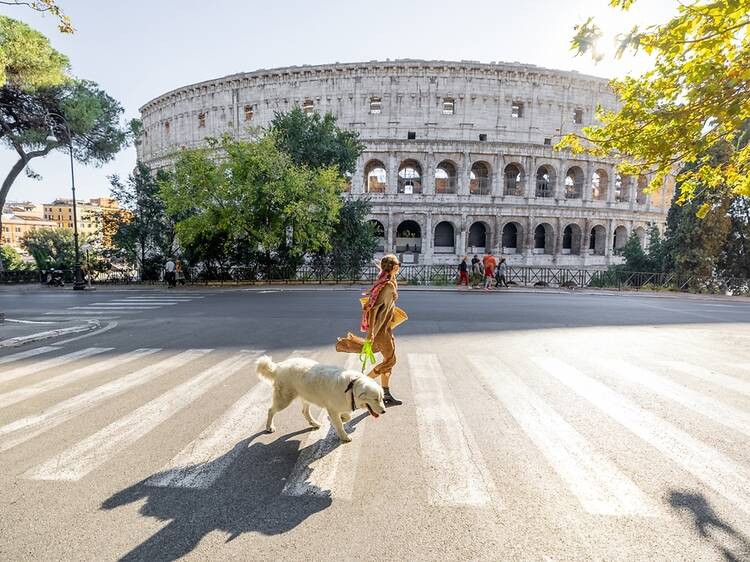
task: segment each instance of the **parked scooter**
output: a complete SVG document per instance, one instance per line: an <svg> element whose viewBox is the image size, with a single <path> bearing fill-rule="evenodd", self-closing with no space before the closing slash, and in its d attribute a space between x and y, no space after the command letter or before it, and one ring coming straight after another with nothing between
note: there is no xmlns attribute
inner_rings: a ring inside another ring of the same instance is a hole
<svg viewBox="0 0 750 562"><path fill-rule="evenodd" d="M47 272L47 285L52 286L64 287L64 281L63 277L64 277L63 271L59 270L52 269Z"/></svg>

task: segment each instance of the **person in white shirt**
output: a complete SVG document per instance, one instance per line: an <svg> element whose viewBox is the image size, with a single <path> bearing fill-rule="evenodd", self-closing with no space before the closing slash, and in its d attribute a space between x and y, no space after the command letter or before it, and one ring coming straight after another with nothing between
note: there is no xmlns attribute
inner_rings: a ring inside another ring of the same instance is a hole
<svg viewBox="0 0 750 562"><path fill-rule="evenodd" d="M176 266L174 261L169 257L165 265L165 280L170 288L174 288L176 285L176 279L175 272Z"/></svg>

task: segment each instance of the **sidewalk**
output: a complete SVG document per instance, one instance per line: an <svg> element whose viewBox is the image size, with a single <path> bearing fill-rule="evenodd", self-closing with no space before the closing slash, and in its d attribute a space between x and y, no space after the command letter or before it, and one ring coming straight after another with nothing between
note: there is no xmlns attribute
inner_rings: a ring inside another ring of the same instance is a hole
<svg viewBox="0 0 750 562"><path fill-rule="evenodd" d="M67 336L74 337L98 328L100 324L99 320L85 319L74 319L51 322L43 322L19 320L10 317L0 324L0 350L11 347L16 347L26 344Z"/></svg>

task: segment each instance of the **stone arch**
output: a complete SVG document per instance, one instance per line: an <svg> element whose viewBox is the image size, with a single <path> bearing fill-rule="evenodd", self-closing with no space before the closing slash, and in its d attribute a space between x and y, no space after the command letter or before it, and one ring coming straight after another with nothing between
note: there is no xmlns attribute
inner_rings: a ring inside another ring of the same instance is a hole
<svg viewBox="0 0 750 562"><path fill-rule="evenodd" d="M600 201L607 200L609 176L607 172L603 169L597 169L592 176L592 199Z"/></svg>
<svg viewBox="0 0 750 562"><path fill-rule="evenodd" d="M552 166L544 164L537 169L536 176L536 186L535 197L542 198L553 197L555 189L555 172Z"/></svg>
<svg viewBox="0 0 750 562"><path fill-rule="evenodd" d="M477 161L472 164L470 171L470 179L469 186L470 194L475 195L489 195L491 191L491 167L486 161Z"/></svg>
<svg viewBox="0 0 750 562"><path fill-rule="evenodd" d="M523 196L524 194L525 175L523 167L519 164L514 162L505 166L504 173L504 195L509 196Z"/></svg>
<svg viewBox="0 0 750 562"><path fill-rule="evenodd" d="M626 175L624 176L618 172L615 177L615 198L616 202L628 202L630 197L630 193L632 185L632 177Z"/></svg>
<svg viewBox="0 0 750 562"><path fill-rule="evenodd" d="M613 239L613 249L618 251L623 249L627 241L628 234L625 226L621 225L615 228Z"/></svg>
<svg viewBox="0 0 750 562"><path fill-rule="evenodd" d="M580 226L575 223L571 223L566 225L563 231L561 253L566 254L578 255L580 252L582 236L582 232Z"/></svg>
<svg viewBox="0 0 750 562"><path fill-rule="evenodd" d="M501 253L510 254L521 253L523 248L523 228L521 222L511 221L503 225L501 244L502 248Z"/></svg>
<svg viewBox="0 0 750 562"><path fill-rule="evenodd" d="M455 253L455 229L453 224L448 221L441 221L435 226L434 233L434 253Z"/></svg>
<svg viewBox="0 0 750 562"><path fill-rule="evenodd" d="M605 255L606 243L606 230L604 226L600 225L595 225L591 230L590 235L588 253L594 255Z"/></svg>
<svg viewBox="0 0 750 562"><path fill-rule="evenodd" d="M455 194L457 191L457 168L455 163L450 160L444 160L439 163L435 169L435 194Z"/></svg>
<svg viewBox="0 0 750 562"><path fill-rule="evenodd" d="M481 253L488 251L491 246L490 228L484 221L477 221L472 223L468 231L467 244L470 253L474 252Z"/></svg>
<svg viewBox="0 0 750 562"><path fill-rule="evenodd" d="M636 202L639 204L646 204L648 201L648 196L646 191L649 181L646 175L639 175L637 180L636 197Z"/></svg>
<svg viewBox="0 0 750 562"><path fill-rule="evenodd" d="M565 199L579 199L583 197L584 174L582 169L578 166L572 166L566 171L565 184Z"/></svg>
<svg viewBox="0 0 750 562"><path fill-rule="evenodd" d="M644 227L642 226L638 226L633 231L636 235L639 241L641 248L645 248L646 240L646 231Z"/></svg>
<svg viewBox="0 0 750 562"><path fill-rule="evenodd" d="M385 246L385 230L384 226L382 222L376 219L372 219L368 221L372 227L374 231L376 239L376 252L384 252Z"/></svg>
<svg viewBox="0 0 750 562"><path fill-rule="evenodd" d="M535 227L534 236L533 253L538 254L554 254L554 228L548 223L540 223Z"/></svg>
<svg viewBox="0 0 750 562"><path fill-rule="evenodd" d="M420 225L414 220L405 220L398 224L396 231L396 253L409 252L421 252L422 242L422 230Z"/></svg>
<svg viewBox="0 0 750 562"><path fill-rule="evenodd" d="M369 160L364 169L365 193L385 193L387 182L387 173L384 164L378 160Z"/></svg>
<svg viewBox="0 0 750 562"><path fill-rule="evenodd" d="M413 194L417 194L422 193L422 168L418 161L412 159L408 159L401 162L399 166L397 187L398 193Z"/></svg>

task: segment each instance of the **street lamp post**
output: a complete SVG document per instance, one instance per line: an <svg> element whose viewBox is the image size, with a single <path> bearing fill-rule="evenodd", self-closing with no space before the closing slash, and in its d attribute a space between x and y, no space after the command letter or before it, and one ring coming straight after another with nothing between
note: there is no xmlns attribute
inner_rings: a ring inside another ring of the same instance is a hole
<svg viewBox="0 0 750 562"><path fill-rule="evenodd" d="M77 222L77 208L75 186L74 167L74 163L71 131L67 121L61 114L50 112L49 115L60 119L66 130L70 161L71 181L72 197L73 217L74 237L75 257L73 290L84 290L86 286L81 267L79 243L79 238ZM55 141L58 140L56 136L52 135Z"/></svg>

